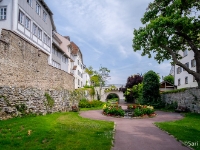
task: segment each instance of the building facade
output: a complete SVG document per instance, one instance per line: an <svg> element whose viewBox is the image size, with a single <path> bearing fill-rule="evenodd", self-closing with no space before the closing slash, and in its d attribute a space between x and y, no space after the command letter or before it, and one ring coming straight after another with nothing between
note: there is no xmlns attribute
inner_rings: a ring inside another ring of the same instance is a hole
<svg viewBox="0 0 200 150"><path fill-rule="evenodd" d="M51 64L52 35L52 31L56 30L52 16L53 14L44 1L45 0L2 0L0 3L0 30L5 29L10 30L15 32L27 40L35 45L40 49L49 55L49 64Z"/></svg>
<svg viewBox="0 0 200 150"><path fill-rule="evenodd" d="M174 80L175 78L175 84L177 87L177 89L189 87L196 87L198 86L196 81L193 75L189 74L187 74L189 73L182 68L182 67L175 65L175 69L174 69L175 71L174 76L175 74ZM194 58L194 52L190 50L191 51L186 50L184 51L180 51L179 53L182 57L183 58L179 61L184 64L190 69L194 71L196 71L196 62Z"/></svg>
<svg viewBox="0 0 200 150"><path fill-rule="evenodd" d="M74 73L75 81L75 89L83 87L84 86L83 82L84 84L83 76L85 68L85 65L83 63L83 57L81 52L78 46L73 42L70 43L72 52L71 53L72 56L74 61L74 65L73 68L72 68L74 72L72 73Z"/></svg>
<svg viewBox="0 0 200 150"><path fill-rule="evenodd" d="M72 57L71 59L71 52L70 39L69 37L65 37L55 32L53 32L53 36L52 51L52 66L53 66L62 70L63 70L68 73L73 74L73 72L71 72L71 68L73 67L73 63L74 61Z"/></svg>

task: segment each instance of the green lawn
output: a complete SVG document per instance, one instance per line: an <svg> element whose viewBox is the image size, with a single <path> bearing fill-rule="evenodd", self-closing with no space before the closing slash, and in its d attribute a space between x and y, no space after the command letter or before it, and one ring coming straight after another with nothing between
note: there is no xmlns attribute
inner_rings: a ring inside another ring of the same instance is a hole
<svg viewBox="0 0 200 150"><path fill-rule="evenodd" d="M49 115L43 116L31 117L19 118L15 118L8 120L4 121L0 121L0 150L40 150L44 149L53 150L110 150L112 145L112 141L113 133L112 133L114 122L98 121L87 119L80 117L78 113L74 112L68 112L66 113L57 113ZM30 132L30 135L27 133Z"/></svg>
<svg viewBox="0 0 200 150"><path fill-rule="evenodd" d="M168 133L173 135L174 137L183 142L187 145L195 149L196 150L200 150L200 114L189 113L185 114L185 116L186 117L181 120L168 122L156 123L155 123L158 127L168 132Z"/></svg>

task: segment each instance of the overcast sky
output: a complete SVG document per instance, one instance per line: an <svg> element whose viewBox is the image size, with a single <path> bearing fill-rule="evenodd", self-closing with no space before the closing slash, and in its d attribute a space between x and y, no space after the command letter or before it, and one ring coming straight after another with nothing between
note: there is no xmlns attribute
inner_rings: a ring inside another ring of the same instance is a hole
<svg viewBox="0 0 200 150"><path fill-rule="evenodd" d="M165 76L169 74L170 70L170 63L166 61L165 63L159 64L152 58L150 59L146 57L140 55L141 52L134 52L132 47L133 31L135 27L137 29L142 26L140 19L141 19L149 3L154 0L84 0L45 0L45 1L53 13L54 20L58 33L64 36L70 36L71 40L76 43L79 47L83 55L83 60L86 67L92 66L95 70L99 70L100 66L106 67L111 70L111 79L107 82L110 84L125 84L128 76L139 73L143 74L149 70L153 70L161 76Z"/></svg>

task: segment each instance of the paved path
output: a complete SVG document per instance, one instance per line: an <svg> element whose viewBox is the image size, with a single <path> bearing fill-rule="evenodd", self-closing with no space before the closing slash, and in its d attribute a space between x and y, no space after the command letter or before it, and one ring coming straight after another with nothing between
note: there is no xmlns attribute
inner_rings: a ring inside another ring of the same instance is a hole
<svg viewBox="0 0 200 150"><path fill-rule="evenodd" d="M120 118L108 117L101 114L103 110L94 110L90 111L84 111L79 114L83 117L99 120L103 120L114 121L116 124L116 129L114 146L111 150L186 150L190 149L184 146L174 138L158 128L152 123L156 122L159 122L177 120L182 118L181 114L176 113L157 111L156 113L158 114L155 118L137 119Z"/></svg>

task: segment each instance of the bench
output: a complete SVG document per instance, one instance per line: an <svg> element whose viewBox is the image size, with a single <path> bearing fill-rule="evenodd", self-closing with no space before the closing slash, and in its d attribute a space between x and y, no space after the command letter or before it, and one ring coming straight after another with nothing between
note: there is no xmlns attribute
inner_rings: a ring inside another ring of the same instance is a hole
<svg viewBox="0 0 200 150"><path fill-rule="evenodd" d="M182 106L178 106L176 110L175 108L175 112L188 112L190 110L186 107Z"/></svg>

